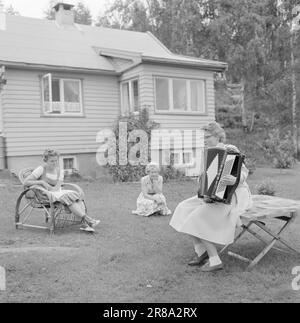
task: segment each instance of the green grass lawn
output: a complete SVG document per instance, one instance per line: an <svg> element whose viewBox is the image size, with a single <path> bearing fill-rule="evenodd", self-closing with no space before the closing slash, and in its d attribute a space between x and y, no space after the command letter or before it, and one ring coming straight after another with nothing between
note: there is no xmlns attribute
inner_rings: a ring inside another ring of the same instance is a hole
<svg viewBox="0 0 300 323"><path fill-rule="evenodd" d="M102 221L95 235L89 235L80 231L75 227L59 232L51 238L45 231L28 229L16 231L14 225L14 208L17 197L21 191L21 187L10 185L6 188L0 187L0 266L6 267L7 281L7 292L0 292L0 302L164 302L300 302L300 292L292 291L292 268L300 265L300 258L273 250L251 271L246 271L246 264L226 255L222 256L225 266L225 271L214 274L201 273L198 268L190 268L187 263L194 253L189 237L178 233L169 226L170 217L159 217L143 218L131 214L140 190L139 184L116 184L96 182L90 183L84 182L79 185L84 189L90 215ZM248 181L254 194L256 185L267 178L272 179L276 184L278 196L296 199L300 199L300 169L299 165L293 170L281 171L273 169L258 169ZM197 184L193 181L167 183L164 188L169 207L173 210L180 201L195 194ZM252 237L247 236L233 249L253 258L263 246ZM285 234L285 238L300 250L300 217Z"/></svg>

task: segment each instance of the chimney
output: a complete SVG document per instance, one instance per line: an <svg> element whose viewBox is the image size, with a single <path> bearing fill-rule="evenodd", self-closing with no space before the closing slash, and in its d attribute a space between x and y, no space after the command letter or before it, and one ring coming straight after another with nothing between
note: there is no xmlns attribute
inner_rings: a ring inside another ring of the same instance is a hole
<svg viewBox="0 0 300 323"><path fill-rule="evenodd" d="M55 12L55 16L56 22L60 25L73 25L74 23L74 13L72 9L75 6L73 5L60 2L54 6Z"/></svg>

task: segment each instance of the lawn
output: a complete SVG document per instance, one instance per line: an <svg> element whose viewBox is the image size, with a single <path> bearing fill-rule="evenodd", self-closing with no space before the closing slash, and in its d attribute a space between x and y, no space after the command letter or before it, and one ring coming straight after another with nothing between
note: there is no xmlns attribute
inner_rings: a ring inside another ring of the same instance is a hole
<svg viewBox="0 0 300 323"><path fill-rule="evenodd" d="M201 273L198 268L187 267L188 260L194 255L190 238L176 232L168 225L170 217L159 217L143 218L131 214L140 190L139 184L114 184L105 182L83 182L79 185L84 189L90 215L102 220L95 235L84 234L75 227L59 232L51 238L45 231L28 229L16 231L14 225L14 208L17 197L21 191L21 187L10 183L5 187L0 187L0 266L5 267L7 276L7 292L0 292L0 302L150 302L187 302L300 302L300 292L292 291L291 284L293 279L292 268L300 265L300 258L273 250L251 271L245 270L247 264L226 255L222 256L225 266L225 271L214 274ZM257 184L264 179L271 178L276 184L278 196L296 199L300 199L300 165L293 170L258 169L248 180L253 193ZM173 210L180 201L195 194L197 184L193 181L165 183L165 193L169 206ZM252 257L262 248L261 243L249 236L240 241L234 250ZM285 234L285 238L295 246L300 248L300 217Z"/></svg>

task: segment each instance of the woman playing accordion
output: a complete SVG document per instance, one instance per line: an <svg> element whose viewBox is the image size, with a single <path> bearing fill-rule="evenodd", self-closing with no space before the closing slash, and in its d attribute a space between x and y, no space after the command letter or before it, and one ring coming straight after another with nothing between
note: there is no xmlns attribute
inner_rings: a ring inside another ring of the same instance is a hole
<svg viewBox="0 0 300 323"><path fill-rule="evenodd" d="M233 243L235 235L235 227L240 224L240 217L252 204L252 200L250 191L246 181L249 172L243 163L241 169L240 176L240 180L229 204L222 203L217 201L212 202L211 200L207 201L203 198L196 196L182 202L178 205L169 224L177 231L190 235L193 239L196 255L188 264L192 266L202 266L200 271L209 272L223 269L223 265L217 251L216 245L227 245ZM239 150L234 146L230 145L225 145L225 132L218 123L214 122L204 128L205 134L205 144L207 148L217 147L224 148L238 154ZM222 185L233 186L237 180L235 176L227 175L221 178ZM206 264L206 260L209 260Z"/></svg>

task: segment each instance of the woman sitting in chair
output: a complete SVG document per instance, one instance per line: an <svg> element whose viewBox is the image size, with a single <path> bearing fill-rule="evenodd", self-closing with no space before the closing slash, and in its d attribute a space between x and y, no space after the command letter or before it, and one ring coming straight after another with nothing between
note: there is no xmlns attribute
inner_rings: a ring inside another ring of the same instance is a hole
<svg viewBox="0 0 300 323"><path fill-rule="evenodd" d="M250 208L252 203L251 194L246 181L248 174L248 170L243 164L241 175L240 182L234 194L231 205L216 202L212 203L206 203L211 201L200 199L196 196L181 202L177 207L171 220L170 225L179 232L186 233L192 237L196 254L194 258L190 261L189 265L194 266L202 266L200 271L207 272L215 271L223 269L223 265L219 257L217 250L216 245L227 245L233 243L234 239L236 226L240 223L240 215L244 213L246 209ZM208 147L221 147L234 152L239 152L235 146L224 144L226 136L224 131L219 124L214 122L205 127L205 145ZM236 181L235 177L228 175L222 179L223 185L234 185ZM210 261L205 264L206 259Z"/></svg>
<svg viewBox="0 0 300 323"><path fill-rule="evenodd" d="M159 166L154 163L149 163L146 168L146 173L149 174L141 179L141 187L142 191L139 196L137 200L137 210L131 213L135 214L147 217L155 214L166 215L170 215L171 213L167 206L166 200L163 194L163 178L159 174Z"/></svg>
<svg viewBox="0 0 300 323"><path fill-rule="evenodd" d="M85 206L83 200L83 195L75 191L62 189L62 185L64 180L64 173L58 166L58 160L59 154L53 150L48 149L44 152L43 159L44 163L33 171L26 179L24 183L25 186L30 186L37 185L41 186L50 192L52 202L59 202L67 206L72 213L77 217L82 220L82 225L80 229L87 232L94 232L93 227L97 226L100 222L100 220L95 220L87 216Z"/></svg>

